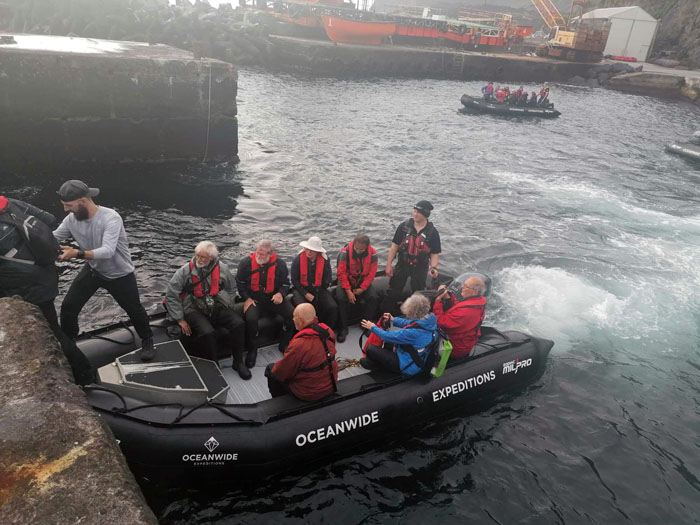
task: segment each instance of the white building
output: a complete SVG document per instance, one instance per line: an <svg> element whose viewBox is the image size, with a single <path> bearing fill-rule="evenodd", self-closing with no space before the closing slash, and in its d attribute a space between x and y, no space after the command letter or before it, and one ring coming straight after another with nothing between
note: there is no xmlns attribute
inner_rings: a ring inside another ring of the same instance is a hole
<svg viewBox="0 0 700 525"><path fill-rule="evenodd" d="M650 53L657 31L658 21L638 6L596 9L582 15L583 18L608 19L611 23L611 28L604 54L607 55L633 57L640 61L645 61Z"/></svg>

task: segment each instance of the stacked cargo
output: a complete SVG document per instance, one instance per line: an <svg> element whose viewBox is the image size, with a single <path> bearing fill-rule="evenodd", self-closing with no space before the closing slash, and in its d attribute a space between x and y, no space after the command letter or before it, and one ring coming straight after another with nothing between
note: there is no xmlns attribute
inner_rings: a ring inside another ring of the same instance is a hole
<svg viewBox="0 0 700 525"><path fill-rule="evenodd" d="M575 36L573 40L572 48L577 50L597 52L602 53L605 48L610 30L611 24L607 19L584 19L578 25L575 30Z"/></svg>

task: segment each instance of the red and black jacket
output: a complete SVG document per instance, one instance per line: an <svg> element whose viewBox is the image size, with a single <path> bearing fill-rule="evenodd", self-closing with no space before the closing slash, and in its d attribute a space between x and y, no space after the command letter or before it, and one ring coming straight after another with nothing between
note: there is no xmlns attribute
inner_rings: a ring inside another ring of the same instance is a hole
<svg viewBox="0 0 700 525"><path fill-rule="evenodd" d="M339 283L344 290L360 288L366 291L372 283L376 275L378 263L378 257L374 248L370 244L366 252L360 256L355 253L353 247L355 242L353 240L341 250L338 255L337 266L337 275Z"/></svg>

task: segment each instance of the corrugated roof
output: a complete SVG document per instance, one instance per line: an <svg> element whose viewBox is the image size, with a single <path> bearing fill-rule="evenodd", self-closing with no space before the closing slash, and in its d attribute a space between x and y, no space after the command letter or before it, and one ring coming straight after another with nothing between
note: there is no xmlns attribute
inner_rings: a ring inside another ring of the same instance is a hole
<svg viewBox="0 0 700 525"><path fill-rule="evenodd" d="M657 21L639 6L626 6L628 7L606 8L597 9L583 14L582 18L610 18L619 17L624 14L625 15L630 15L623 18L631 18L641 20Z"/></svg>

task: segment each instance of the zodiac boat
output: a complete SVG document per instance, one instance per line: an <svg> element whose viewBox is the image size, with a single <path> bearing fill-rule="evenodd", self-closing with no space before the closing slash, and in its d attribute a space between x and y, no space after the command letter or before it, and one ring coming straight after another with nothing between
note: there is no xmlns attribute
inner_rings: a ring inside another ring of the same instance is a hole
<svg viewBox="0 0 700 525"><path fill-rule="evenodd" d="M134 473L156 480L188 484L195 480L226 480L254 474L273 473L296 464L306 464L381 439L444 414L467 407L484 398L507 392L516 392L540 376L553 342L513 331L482 327L482 337L469 357L451 361L441 376L422 375L409 377L348 366L339 371L338 392L323 400L311 403L288 396L270 398L264 373L266 365L283 357L275 344L282 325L280 318L261 318L260 323L261 346L252 379L244 382L232 368L230 354L217 363L190 355L186 350L197 345L192 338L178 339L180 329L162 313L151 316L155 344L155 360L144 364L137 355L141 343L131 324L124 323L89 332L77 342L100 375L98 383L84 387L90 404L109 425ZM355 363L361 356L359 326L353 325L345 342L336 344L338 364ZM374 281L381 294L388 287L388 279L382 275Z"/></svg>
<svg viewBox="0 0 700 525"><path fill-rule="evenodd" d="M552 108L535 107L525 106L519 106L507 104L501 104L485 100L483 97L473 97L465 94L461 97L461 101L467 111L474 112L510 116L528 117L551 118L557 117L562 113Z"/></svg>

